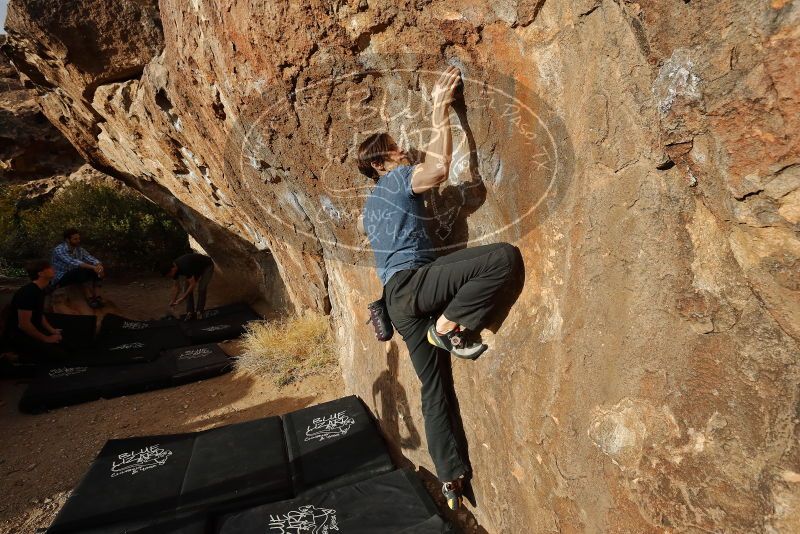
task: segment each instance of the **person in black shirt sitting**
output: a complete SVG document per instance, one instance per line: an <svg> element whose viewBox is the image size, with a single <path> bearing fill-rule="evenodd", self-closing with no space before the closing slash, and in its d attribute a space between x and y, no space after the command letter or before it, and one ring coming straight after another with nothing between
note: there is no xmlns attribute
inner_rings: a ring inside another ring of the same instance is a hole
<svg viewBox="0 0 800 534"><path fill-rule="evenodd" d="M175 286L170 306L173 307L186 300L186 320L201 318L204 311L208 287L214 271L214 264L210 257L197 253L190 253L181 256L162 269L162 274L175 280ZM198 297L197 304L195 308L194 291L197 286Z"/></svg>
<svg viewBox="0 0 800 534"><path fill-rule="evenodd" d="M37 260L26 264L26 271L32 282L18 289L12 297L6 328L9 345L20 357L20 361L60 363L66 360L67 354L62 345L61 331L51 326L44 315L45 289L56 274L49 261Z"/></svg>

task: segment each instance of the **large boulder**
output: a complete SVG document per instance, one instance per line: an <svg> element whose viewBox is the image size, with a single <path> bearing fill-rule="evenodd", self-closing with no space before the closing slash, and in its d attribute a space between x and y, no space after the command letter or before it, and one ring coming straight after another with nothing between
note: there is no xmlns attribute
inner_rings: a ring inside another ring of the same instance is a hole
<svg viewBox="0 0 800 534"><path fill-rule="evenodd" d="M492 349L476 362L454 362L453 379L473 470L477 521L490 532L794 531L800 520L800 457L797 427L800 323L800 78L800 7L796 2L558 1L369 1L326 2L178 0L10 0L8 54L40 90L44 111L93 165L126 181L176 214L214 257L267 280L274 265L292 306L332 312L346 384L377 411L384 431L409 459L429 469L414 374L400 339L381 345L362 324L380 286L355 223L370 183L355 171L353 147L368 133L387 129L410 148L425 148L429 91L439 68L456 63L465 75L463 98L454 109L456 157L450 182L428 197L432 230L443 250L505 239L519 246L525 266L521 294L484 334Z"/></svg>
<svg viewBox="0 0 800 534"><path fill-rule="evenodd" d="M185 203L151 175L136 168L129 168L117 154L107 154L100 147L101 128L111 107L101 111L94 103L96 93L106 94L117 87L124 96L141 79L144 68L165 48L158 3L154 0L124 0L113 2L86 0L55 2L48 0L24 0L10 5L6 21L8 41L2 49L28 83L40 90L39 103L43 112L61 131L83 157L98 169L137 189L180 221L195 239L198 247L213 255L224 278L237 281L237 290L230 298L253 298L255 294L264 295L279 311L289 305L281 279L277 274L275 262L269 250L241 238L228 230L220 218L196 209L199 205L195 202ZM140 125L150 138L161 138L160 134L145 123ZM152 163L172 160L168 156L155 154ZM174 150L169 137L162 139L164 145ZM145 158L145 152L136 157Z"/></svg>
<svg viewBox="0 0 800 534"><path fill-rule="evenodd" d="M52 125L41 111L37 98L37 92L29 82L25 83L6 56L0 52L0 185L23 183L32 180L41 180L69 173L82 165L84 161L66 138ZM5 43L6 35L0 35L0 47Z"/></svg>

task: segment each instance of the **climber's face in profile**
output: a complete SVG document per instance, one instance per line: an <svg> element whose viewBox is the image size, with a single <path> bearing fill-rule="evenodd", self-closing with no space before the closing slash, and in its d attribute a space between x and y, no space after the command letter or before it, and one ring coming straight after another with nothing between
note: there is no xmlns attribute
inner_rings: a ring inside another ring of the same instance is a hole
<svg viewBox="0 0 800 534"><path fill-rule="evenodd" d="M403 165L409 165L410 161L407 152L399 147L392 139L392 144L387 156L385 163L391 165L391 168L387 169L388 171L395 167Z"/></svg>
<svg viewBox="0 0 800 534"><path fill-rule="evenodd" d="M410 160L405 150L401 149L391 136L385 132L381 134L375 134L369 137L363 142L359 148L358 162L360 171L365 175L375 180L398 166L410 164Z"/></svg>
<svg viewBox="0 0 800 534"><path fill-rule="evenodd" d="M411 164L406 152L398 146L396 142L389 136L390 142L382 162L377 163L373 163L373 168L380 174L384 174L399 166Z"/></svg>

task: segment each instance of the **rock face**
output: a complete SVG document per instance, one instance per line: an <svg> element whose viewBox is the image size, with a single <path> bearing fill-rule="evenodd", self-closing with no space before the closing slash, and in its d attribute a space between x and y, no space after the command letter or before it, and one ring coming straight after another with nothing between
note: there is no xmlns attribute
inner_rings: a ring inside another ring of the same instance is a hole
<svg viewBox="0 0 800 534"><path fill-rule="evenodd" d="M118 189L127 188L119 181L95 169L88 164L84 164L73 172L66 176L62 175L55 175L45 178L27 181L22 184L23 192L24 202L28 202L39 203L52 197L61 189L71 184L80 182L94 184L105 184Z"/></svg>
<svg viewBox="0 0 800 534"><path fill-rule="evenodd" d="M74 148L58 130L52 125L41 111L37 99L37 90L23 82L5 55L0 54L0 183L15 183L46 179L58 175L68 174L82 165L83 160ZM0 35L0 47L5 43L6 35Z"/></svg>
<svg viewBox="0 0 800 534"><path fill-rule="evenodd" d="M212 254L223 277L239 280L239 294L231 298L245 298L255 293L268 295L274 307L280 310L288 305L283 285L270 252L263 247L257 247L227 229L224 219L215 217L200 203L193 201L185 203L151 175L125 166L122 159L115 161L100 148L101 126L105 121L102 114L111 111L94 109L92 100L96 93L116 88L129 100L133 82L142 78L143 69L165 46L157 2L150 1L129 1L106 3L87 0L58 3L42 0L12 4L6 21L10 40L3 49L21 75L40 91L39 103L44 113L64 134L83 157L99 170L119 179L159 204L182 223L204 250ZM175 149L174 141L154 129L154 125L142 123L141 127L148 131L146 141ZM152 154L152 163L171 160L169 155ZM141 133L130 130L128 134L141 140ZM200 195L198 190L189 197Z"/></svg>
<svg viewBox="0 0 800 534"><path fill-rule="evenodd" d="M0 52L0 133L0 185L12 184L24 186L26 200L38 202L53 195L61 187L74 182L108 183L122 186L119 182L88 165L73 146L42 112L38 100L38 92L25 77L23 81L7 57ZM4 45L7 37L0 34L0 46Z"/></svg>
<svg viewBox="0 0 800 534"><path fill-rule="evenodd" d="M346 384L376 410L386 433L411 460L429 469L415 377L400 339L379 345L364 325L367 303L380 293L369 250L358 236L355 224L370 184L355 171L353 148L369 132L388 130L410 148L423 149L427 138L428 91L443 65L459 64L465 77L463 96L454 109L456 155L450 182L427 199L442 250L505 239L520 247L525 265L524 285L511 310L483 334L492 349L477 362L453 362L454 383L473 470L477 521L489 532L791 532L800 529L800 452L797 447L800 317L800 7L796 2L558 1L315 1L11 0L6 51L39 89L44 112L94 166L126 181L172 212L217 260L273 282L277 271L291 306L332 312Z"/></svg>

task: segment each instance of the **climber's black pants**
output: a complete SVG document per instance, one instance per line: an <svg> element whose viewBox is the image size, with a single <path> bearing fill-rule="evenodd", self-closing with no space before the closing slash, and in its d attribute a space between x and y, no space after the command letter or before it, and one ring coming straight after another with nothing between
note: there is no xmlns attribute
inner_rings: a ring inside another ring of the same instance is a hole
<svg viewBox="0 0 800 534"><path fill-rule="evenodd" d="M394 274L385 286L384 293L390 317L395 327L405 340L416 372L421 382L422 409L429 451L441 481L451 481L466 473L467 467L460 455L452 427L445 388L440 371L438 360L441 350L428 343L426 332L432 322L442 311L446 318L477 332L481 328L496 299L496 295L510 277L516 260L516 248L507 243L498 243L461 250L441 257L419 269L405 270Z"/></svg>

